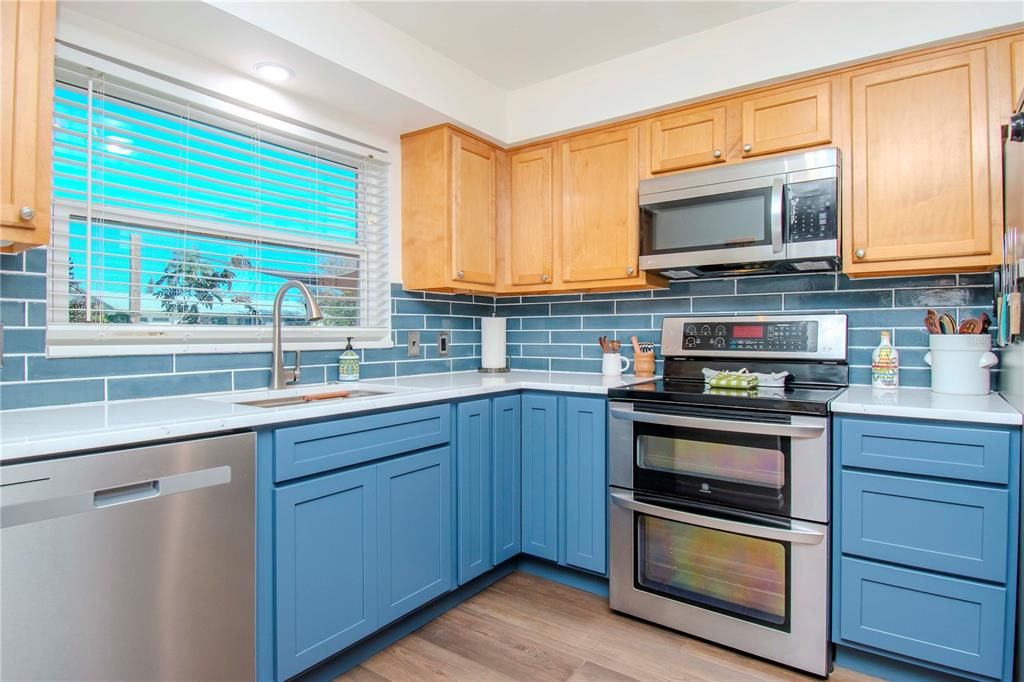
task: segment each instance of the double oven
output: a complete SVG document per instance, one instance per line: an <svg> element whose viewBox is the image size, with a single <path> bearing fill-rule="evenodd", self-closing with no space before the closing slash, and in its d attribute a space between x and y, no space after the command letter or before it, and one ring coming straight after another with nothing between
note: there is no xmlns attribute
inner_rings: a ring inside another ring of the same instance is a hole
<svg viewBox="0 0 1024 682"><path fill-rule="evenodd" d="M826 402L838 389L805 390L821 400L801 403L799 410L785 410L794 391L765 389L734 404L700 404L701 389L681 403L677 400L645 400L641 386L629 400L612 400L609 409L610 604L613 609L822 676L830 673L829 615L829 427ZM664 396L673 394L672 382L664 380L659 390ZM780 409L760 409L758 401Z"/></svg>

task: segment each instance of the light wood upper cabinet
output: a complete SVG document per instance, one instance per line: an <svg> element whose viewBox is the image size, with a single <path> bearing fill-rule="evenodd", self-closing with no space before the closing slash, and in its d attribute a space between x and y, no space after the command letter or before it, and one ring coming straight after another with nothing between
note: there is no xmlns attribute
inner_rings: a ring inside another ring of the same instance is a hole
<svg viewBox="0 0 1024 682"><path fill-rule="evenodd" d="M456 290L495 292L497 276L497 191L498 157L504 152L446 125L402 136L402 214L403 284L407 289Z"/></svg>
<svg viewBox="0 0 1024 682"><path fill-rule="evenodd" d="M843 76L850 100L849 154L845 165L849 185L844 228L845 270L851 274L900 273L977 268L992 264L998 221L992 221L986 51L983 47L919 60L902 60Z"/></svg>
<svg viewBox="0 0 1024 682"><path fill-rule="evenodd" d="M653 174L674 171L726 161L726 105L719 105L660 116L651 120L649 124L650 165L649 172Z"/></svg>
<svg viewBox="0 0 1024 682"><path fill-rule="evenodd" d="M489 145L455 132L450 132L451 166L451 250L452 278L457 282L491 285L496 284L496 247L497 239L496 224L496 175L497 171L496 150Z"/></svg>
<svg viewBox="0 0 1024 682"><path fill-rule="evenodd" d="M832 113L831 82L823 82L780 91L773 91L741 100L742 131L741 136L742 156L749 157L828 143L832 140Z"/></svg>
<svg viewBox="0 0 1024 682"><path fill-rule="evenodd" d="M509 163L510 187L510 214L504 249L506 271L504 280L507 285L516 286L552 283L554 274L555 200L555 144L549 144L541 147L522 150L510 154Z"/></svg>
<svg viewBox="0 0 1024 682"><path fill-rule="evenodd" d="M575 136L560 142L561 184L561 277L564 282L577 282L630 278L638 276L639 218L638 193L639 173L638 143L639 125Z"/></svg>
<svg viewBox="0 0 1024 682"><path fill-rule="evenodd" d="M0 5L0 68L2 72L2 88L0 92L0 196L0 251L10 252L48 243L50 228L52 111L53 102L56 2L44 0L4 0Z"/></svg>

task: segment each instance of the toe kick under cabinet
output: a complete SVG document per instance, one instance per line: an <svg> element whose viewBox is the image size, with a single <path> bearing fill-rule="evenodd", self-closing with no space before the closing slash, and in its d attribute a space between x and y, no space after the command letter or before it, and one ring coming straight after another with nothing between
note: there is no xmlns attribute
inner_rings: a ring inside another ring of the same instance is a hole
<svg viewBox="0 0 1024 682"><path fill-rule="evenodd" d="M1011 678L1013 670L1019 524L1020 432L1017 428L938 422L836 416L834 428L833 505L834 514L832 640L839 645L910 664L980 680Z"/></svg>

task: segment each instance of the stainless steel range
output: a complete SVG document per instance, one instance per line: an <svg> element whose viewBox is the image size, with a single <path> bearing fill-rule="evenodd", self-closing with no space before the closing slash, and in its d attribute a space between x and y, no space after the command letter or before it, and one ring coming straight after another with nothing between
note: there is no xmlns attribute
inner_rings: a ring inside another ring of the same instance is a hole
<svg viewBox="0 0 1024 682"><path fill-rule="evenodd" d="M829 484L830 440L827 404L848 385L846 315L668 318L663 324L664 379L610 391L610 604L613 609L825 677L830 672L829 617ZM784 388L711 390L704 382L703 369L736 370L744 367L757 372L789 372Z"/></svg>

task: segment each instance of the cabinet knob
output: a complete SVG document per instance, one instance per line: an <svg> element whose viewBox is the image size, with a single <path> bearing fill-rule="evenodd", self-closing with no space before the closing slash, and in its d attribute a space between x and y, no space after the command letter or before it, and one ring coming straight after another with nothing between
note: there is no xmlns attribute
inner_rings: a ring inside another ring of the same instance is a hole
<svg viewBox="0 0 1024 682"><path fill-rule="evenodd" d="M543 274L541 278L543 282L548 283L546 282L550 282L551 277L547 274Z"/></svg>
<svg viewBox="0 0 1024 682"><path fill-rule="evenodd" d="M854 253L855 257L859 259L860 259L864 258L866 254L865 250L862 248L861 249L857 249Z"/></svg>
<svg viewBox="0 0 1024 682"><path fill-rule="evenodd" d="M460 271L462 270L458 271L457 270L456 276L458 279L462 279L466 276L465 275L464 271Z"/></svg>
<svg viewBox="0 0 1024 682"><path fill-rule="evenodd" d="M752 145L748 143L743 145L743 151L746 152L750 152L752 149Z"/></svg>
<svg viewBox="0 0 1024 682"><path fill-rule="evenodd" d="M23 206L19 211L19 215L20 219L27 221L31 220L35 217L36 213L33 208L28 206Z"/></svg>
<svg viewBox="0 0 1024 682"><path fill-rule="evenodd" d="M721 156L721 150L717 149L716 148L713 152L713 156L716 158L720 158Z"/></svg>
<svg viewBox="0 0 1024 682"><path fill-rule="evenodd" d="M629 277L633 275L635 271L633 267L627 267L626 269L626 273Z"/></svg>

